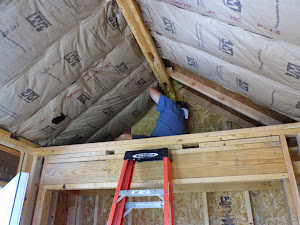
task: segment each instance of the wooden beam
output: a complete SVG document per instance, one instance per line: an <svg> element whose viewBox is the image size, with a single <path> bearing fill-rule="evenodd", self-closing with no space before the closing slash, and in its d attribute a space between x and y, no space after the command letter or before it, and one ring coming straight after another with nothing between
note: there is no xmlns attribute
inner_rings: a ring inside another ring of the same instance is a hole
<svg viewBox="0 0 300 225"><path fill-rule="evenodd" d="M205 225L209 225L210 224L209 221L209 213L208 208L207 193L205 192L203 192L202 195L203 212L204 216L204 223Z"/></svg>
<svg viewBox="0 0 300 225"><path fill-rule="evenodd" d="M288 215L289 225L299 225L297 216L296 209L294 203L293 196L290 183L288 179L283 179L282 182L282 188L286 205L287 213Z"/></svg>
<svg viewBox="0 0 300 225"><path fill-rule="evenodd" d="M34 211L37 194L37 190L38 190L41 171L42 165L42 157L34 156L30 168L26 168L26 167L21 171L25 172L29 172L29 178L26 193L24 202L23 207L22 214L20 222L21 225L27 225L31 224L33 215L33 211Z"/></svg>
<svg viewBox="0 0 300 225"><path fill-rule="evenodd" d="M22 138L18 138L18 140L11 138L11 134L8 132L1 129L0 130L0 145L15 150L29 154L33 154L34 152L34 148L37 147L39 146L26 140Z"/></svg>
<svg viewBox="0 0 300 225"><path fill-rule="evenodd" d="M94 216L93 225L97 225L98 221L98 216L99 202L99 195L96 195L95 198L94 214Z"/></svg>
<svg viewBox="0 0 300 225"><path fill-rule="evenodd" d="M173 136L169 137L162 137L143 139L139 139L123 141L118 141L95 143L60 146L37 148L36 149L35 155L44 155L63 154L85 152L105 152L110 151L116 154L120 151L136 150L147 149L151 148L153 149L161 147L167 147L177 145L183 145L191 143L201 143L218 141L229 140L233 140L247 138L253 138L269 136L273 136L283 134L291 136L294 136L300 133L300 123L298 122L296 123L286 124L242 129L221 131L202 133L182 135Z"/></svg>
<svg viewBox="0 0 300 225"><path fill-rule="evenodd" d="M288 177L290 185L292 196L294 203L294 205L296 212L298 220L299 222L300 220L300 200L297 185L295 178L294 170L292 164L291 158L289 152L287 143L285 135L280 135L280 139L282 146L282 150L285 161L286 166L288 174Z"/></svg>
<svg viewBox="0 0 300 225"><path fill-rule="evenodd" d="M5 147L7 146L0 145L0 150L14 155L19 156L21 155L21 152L13 149L11 148Z"/></svg>
<svg viewBox="0 0 300 225"><path fill-rule="evenodd" d="M189 91L184 88L181 88L179 91L184 97L198 104L215 113L223 117L228 119L237 125L243 128L254 127L256 126L247 121L239 117L224 109L220 107L193 93Z"/></svg>
<svg viewBox="0 0 300 225"><path fill-rule="evenodd" d="M203 94L227 106L256 121L266 125L273 125L280 124L282 123L278 121L242 103L207 86L195 80L184 75L177 71L174 71L174 73L170 74L170 77L176 80L181 83L186 85Z"/></svg>
<svg viewBox="0 0 300 225"><path fill-rule="evenodd" d="M44 186L45 174L47 168L48 156L46 156L44 161L43 168L39 184L38 192L36 200L35 208L33 218L32 225L37 225L41 224L41 220L43 215L44 207L44 203L45 199L48 200L49 195L49 191L45 190L43 186Z"/></svg>
<svg viewBox="0 0 300 225"><path fill-rule="evenodd" d="M249 225L253 225L254 223L252 211L251 202L249 191L244 191L244 195L247 212L248 222Z"/></svg>
<svg viewBox="0 0 300 225"><path fill-rule="evenodd" d="M144 24L141 12L135 0L117 0L117 2L138 43L147 60L163 90L167 93L167 90L165 86L165 82L169 86L170 90L175 94L175 90L172 84L168 73L157 50L151 35L148 29Z"/></svg>
<svg viewBox="0 0 300 225"><path fill-rule="evenodd" d="M50 207L48 219L47 225L54 225L56 211L58 196L58 191L53 191L52 194L51 202Z"/></svg>

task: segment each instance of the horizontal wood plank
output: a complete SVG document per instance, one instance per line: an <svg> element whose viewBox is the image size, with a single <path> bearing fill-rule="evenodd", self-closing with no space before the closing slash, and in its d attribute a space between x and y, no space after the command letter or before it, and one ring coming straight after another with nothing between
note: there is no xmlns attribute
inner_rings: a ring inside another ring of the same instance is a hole
<svg viewBox="0 0 300 225"><path fill-rule="evenodd" d="M235 176L246 175L282 173L286 172L282 151L280 147L271 147L267 148L247 149L242 150L238 149L236 150L220 151L217 149L211 152L194 152L186 154L173 154L173 162L172 167L174 179L180 179L206 177ZM123 158L110 159L94 161L48 164L45 176L45 184L85 183L98 182L114 182L118 181L123 163ZM163 165L160 161L136 163L133 181L136 182L151 180L161 180L163 176ZM185 149L181 150L174 150L174 152L179 151L184 153Z"/></svg>

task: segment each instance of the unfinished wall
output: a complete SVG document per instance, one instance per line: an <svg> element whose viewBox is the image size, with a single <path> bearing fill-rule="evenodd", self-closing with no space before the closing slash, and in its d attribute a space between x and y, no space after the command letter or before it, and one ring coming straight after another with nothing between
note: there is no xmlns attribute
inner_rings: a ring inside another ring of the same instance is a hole
<svg viewBox="0 0 300 225"><path fill-rule="evenodd" d="M58 193L58 197L57 204L54 216L54 224L60 225L65 224L76 224L94 225L92 224L106 225L113 198L112 191L91 190L78 192ZM215 225L236 224L249 224L248 219L247 208L243 192L216 192L214 193L207 193L209 224ZM254 224L260 225L271 224L288 224L287 215L284 202L283 194L281 190L274 190L272 191L251 191L250 193ZM177 225L204 225L203 197L203 193L174 193L175 219ZM135 209L125 217L124 224L130 225L137 224L145 225L152 224L163 224L163 209L147 209L139 210ZM145 199L139 198L138 201L156 201L157 199L153 197L149 197Z"/></svg>

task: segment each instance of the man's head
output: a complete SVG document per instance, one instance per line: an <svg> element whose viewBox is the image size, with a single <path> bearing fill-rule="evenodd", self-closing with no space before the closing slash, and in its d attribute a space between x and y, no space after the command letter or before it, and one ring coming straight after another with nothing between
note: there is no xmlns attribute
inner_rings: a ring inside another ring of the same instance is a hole
<svg viewBox="0 0 300 225"><path fill-rule="evenodd" d="M185 102L181 101L176 101L176 103L179 107L188 109L188 106Z"/></svg>
<svg viewBox="0 0 300 225"><path fill-rule="evenodd" d="M181 101L176 101L176 104L182 109L184 113L185 119L188 119L189 114L188 107L188 106L185 102Z"/></svg>

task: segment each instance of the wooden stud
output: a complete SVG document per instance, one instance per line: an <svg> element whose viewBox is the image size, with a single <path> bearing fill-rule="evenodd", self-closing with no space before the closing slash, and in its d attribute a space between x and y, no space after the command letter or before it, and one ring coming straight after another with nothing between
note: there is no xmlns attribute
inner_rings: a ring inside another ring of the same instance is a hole
<svg viewBox="0 0 300 225"><path fill-rule="evenodd" d="M253 225L254 223L252 211L251 201L249 191L244 191L244 195L247 211L248 223L249 225Z"/></svg>
<svg viewBox="0 0 300 225"><path fill-rule="evenodd" d="M98 220L98 216L99 202L99 195L96 195L95 198L95 203L94 212L94 216L93 225L97 225Z"/></svg>
<svg viewBox="0 0 300 225"><path fill-rule="evenodd" d="M83 215L83 206L84 196L80 195L78 197L78 201L76 213L76 225L82 225L83 221L82 223Z"/></svg>
<svg viewBox="0 0 300 225"><path fill-rule="evenodd" d="M78 199L78 195L76 194L71 193L69 194L68 195L68 201L67 205L69 206L68 211L67 220L67 224L70 225L74 225L76 224L77 212Z"/></svg>
<svg viewBox="0 0 300 225"><path fill-rule="evenodd" d="M300 221L300 200L297 185L295 178L294 170L292 164L291 158L289 152L287 143L285 135L280 135L280 139L282 146L282 150L285 161L286 166L288 174L289 184L290 182L291 191L294 203L294 206L296 210L297 218L298 216L298 221Z"/></svg>
<svg viewBox="0 0 300 225"><path fill-rule="evenodd" d="M57 203L58 197L58 191L53 191L52 194L51 202L50 207L48 219L47 225L54 225L56 210Z"/></svg>
<svg viewBox="0 0 300 225"><path fill-rule="evenodd" d="M282 182L282 188L286 205L287 213L288 215L289 225L299 225L297 216L296 209L294 203L293 196L290 183L288 179L283 179Z"/></svg>
<svg viewBox="0 0 300 225"><path fill-rule="evenodd" d="M37 193L40 177L42 165L42 157L34 156L32 162L30 170L27 170L27 168L24 169L24 172L29 172L29 178L26 192L20 223L22 225L27 225L31 224L36 201Z"/></svg>
<svg viewBox="0 0 300 225"><path fill-rule="evenodd" d="M182 74L177 71L174 71L174 73L170 74L171 78L172 78L180 82L209 97L233 109L254 120L263 124L268 125L273 125L280 124L282 123L278 121L254 109L249 107L238 101L229 97L229 96L223 94L197 81Z"/></svg>
<svg viewBox="0 0 300 225"><path fill-rule="evenodd" d="M208 193L204 192L202 194L203 210L204 216L204 221L205 225L209 225L209 216L208 207L207 194Z"/></svg>
<svg viewBox="0 0 300 225"><path fill-rule="evenodd" d="M43 212L43 202L45 199L46 194L48 197L49 193L44 189L44 186L45 174L47 167L48 156L46 156L44 161L43 168L39 184L38 192L35 207L34 214L33 218L32 225L38 225L40 224Z"/></svg>

